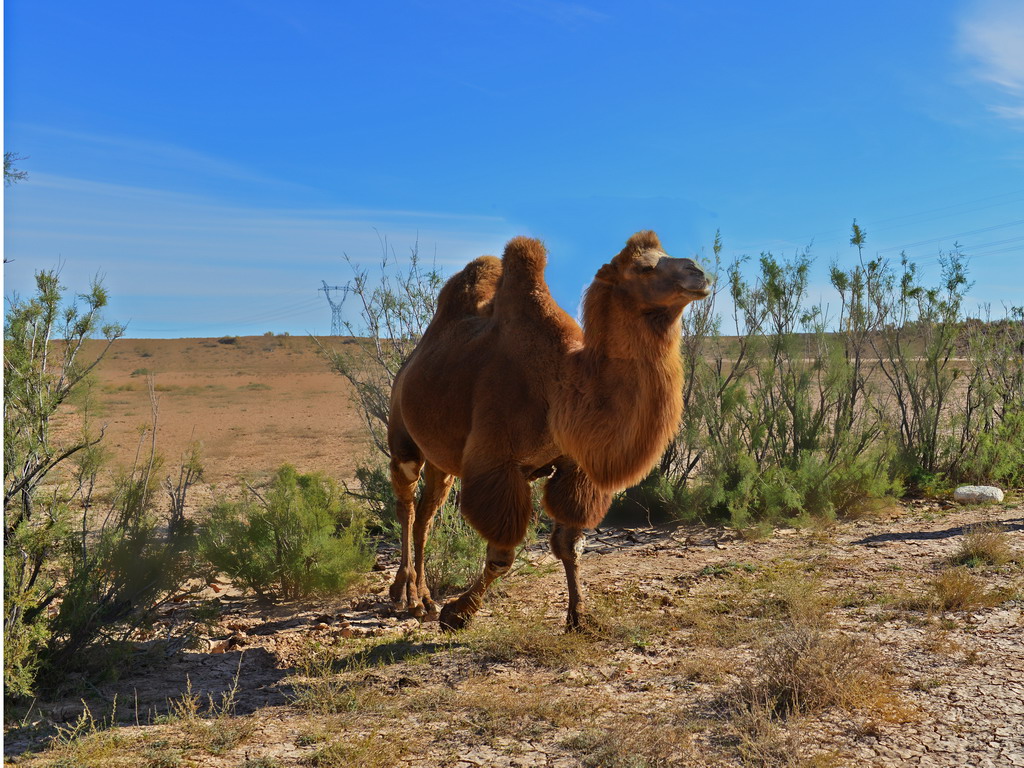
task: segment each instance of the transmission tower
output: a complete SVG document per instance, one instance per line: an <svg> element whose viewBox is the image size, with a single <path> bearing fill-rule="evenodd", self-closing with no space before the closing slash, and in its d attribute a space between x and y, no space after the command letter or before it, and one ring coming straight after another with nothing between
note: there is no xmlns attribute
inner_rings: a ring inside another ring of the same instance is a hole
<svg viewBox="0 0 1024 768"><path fill-rule="evenodd" d="M350 290L350 286L328 286L326 281L322 281L323 287L318 289L318 291L323 291L331 308L332 315L331 336L338 336L343 335L344 324L342 318L342 309L345 298ZM331 297L331 291L342 291L342 297L340 301L336 302Z"/></svg>

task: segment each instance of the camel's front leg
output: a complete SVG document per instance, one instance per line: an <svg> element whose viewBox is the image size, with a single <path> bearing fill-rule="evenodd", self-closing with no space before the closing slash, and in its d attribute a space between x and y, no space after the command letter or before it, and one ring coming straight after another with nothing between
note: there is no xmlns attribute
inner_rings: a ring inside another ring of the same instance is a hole
<svg viewBox="0 0 1024 768"><path fill-rule="evenodd" d="M553 553L563 564L567 578L568 596L567 629L571 631L579 631L582 627L583 603L582 587L579 578L578 568L584 545L584 534L582 529L556 523L551 536L551 548Z"/></svg>
<svg viewBox="0 0 1024 768"><path fill-rule="evenodd" d="M523 540L532 515L529 483L520 465L506 462L490 466L467 464L462 485L462 512L471 525L488 541L485 567L482 575L463 595L445 605L440 614L442 628L450 630L461 629L478 610L488 587L497 578L507 572L513 563L516 546ZM471 444L466 451L471 456L484 452Z"/></svg>
<svg viewBox="0 0 1024 768"><path fill-rule="evenodd" d="M555 556L562 561L566 574L569 597L567 627L571 632L580 629L583 615L583 599L578 570L583 548L583 529L596 527L603 518L611 502L610 492L599 489L592 482L574 463L563 457L555 462L556 470L545 486L544 505L549 514L556 522L551 538L551 548Z"/></svg>
<svg viewBox="0 0 1024 768"><path fill-rule="evenodd" d="M458 598L446 604L442 610L439 619L442 629L449 630L462 629L479 609L486 591L492 582L507 572L514 561L515 547L501 547L488 544L485 568L482 574L470 588Z"/></svg>

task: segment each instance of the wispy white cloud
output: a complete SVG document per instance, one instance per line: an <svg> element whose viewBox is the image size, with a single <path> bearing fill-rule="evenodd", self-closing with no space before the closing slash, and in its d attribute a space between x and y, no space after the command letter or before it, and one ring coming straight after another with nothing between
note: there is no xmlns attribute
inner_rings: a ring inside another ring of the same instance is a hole
<svg viewBox="0 0 1024 768"><path fill-rule="evenodd" d="M1019 0L978 0L961 19L958 28L958 48L971 62L970 73L976 82L983 84L986 88L985 96L990 110L999 117L1019 123L1024 129L1024 3Z"/></svg>
<svg viewBox="0 0 1024 768"><path fill-rule="evenodd" d="M6 200L5 255L14 261L4 266L5 293L30 293L33 272L63 263L63 279L72 290L80 290L99 271L111 293L110 317L132 321L132 327L145 332L165 329L171 335L200 335L246 331L245 319L257 312L301 304L302 313L280 318L295 323L291 331L317 330L304 317L323 319L324 298L316 292L323 279L341 285L353 276L342 254L372 269L380 261L383 236L401 261L418 242L421 258L450 274L481 253L498 251L514 229L505 219L432 211L378 210L343 208L292 209L252 206L196 195L38 173Z"/></svg>
<svg viewBox="0 0 1024 768"><path fill-rule="evenodd" d="M215 177L239 182L269 184L277 186L299 186L273 178L240 164L230 162L183 146L151 139L116 135L100 135L50 126L18 124L17 128L27 134L38 134L59 139L62 144L76 147L78 151L87 153L109 162L126 163L147 169L164 168L201 177Z"/></svg>

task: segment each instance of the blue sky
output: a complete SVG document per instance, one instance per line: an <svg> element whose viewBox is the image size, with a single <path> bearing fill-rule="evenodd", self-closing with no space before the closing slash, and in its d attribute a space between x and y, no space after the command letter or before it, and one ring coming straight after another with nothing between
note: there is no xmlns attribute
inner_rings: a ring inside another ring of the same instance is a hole
<svg viewBox="0 0 1024 768"><path fill-rule="evenodd" d="M480 253L496 253L516 233L541 237L550 249L548 280L557 299L572 313L596 269L637 229L654 228L672 255L701 255L721 229L726 258L767 251L786 256L811 243L818 290L831 260L852 264L849 225L855 217L868 233L868 252L896 257L902 248L934 276L939 253L958 241L971 258L972 302L1024 304L1024 3L1014 0L903 2L542 2L538 0L366 3L229 1L164 3L7 0L4 5L4 148L21 154L30 179L4 191L4 295L30 292L32 272L60 264L67 287L80 291L99 272L112 295L109 318L129 322L129 336L169 337L330 331L330 311L318 287L351 279L343 254L370 266L379 259L382 235L404 259L414 243L448 273Z"/></svg>

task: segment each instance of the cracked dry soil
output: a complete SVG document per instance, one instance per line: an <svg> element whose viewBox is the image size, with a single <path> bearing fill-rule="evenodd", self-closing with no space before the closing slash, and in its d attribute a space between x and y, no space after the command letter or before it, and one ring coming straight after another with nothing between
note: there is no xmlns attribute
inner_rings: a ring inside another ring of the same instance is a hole
<svg viewBox="0 0 1024 768"><path fill-rule="evenodd" d="M244 766L348 765L455 766L774 766L1024 766L1024 505L968 508L919 502L879 519L843 522L821 530L781 529L765 540L744 540L728 529L686 526L599 530L589 535L582 574L609 630L576 640L562 633L565 592L562 572L541 543L528 548L521 567L490 597L470 630L450 636L393 612L384 599L396 560L394 550L381 549L378 567L357 596L331 602L268 606L227 589L217 595L223 613L204 651L186 653L168 663L141 665L87 700L97 721L117 697L113 728L96 727L46 746L47 724L73 721L82 711L81 701L50 702L6 732L6 763L25 765ZM889 693L883 702L866 693L779 716L740 706L744 685L761 674L765 643L779 625L773 610L789 583L811 586L804 603L825 606L813 625L872 653ZM972 528L984 523L998 527L1018 556L1007 564L955 569L950 560ZM966 575L982 597L964 609L935 602L935 579L953 570ZM188 693L220 700L237 684L230 713L203 711L186 718L173 704Z"/></svg>

